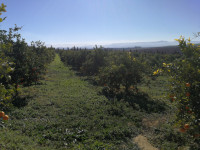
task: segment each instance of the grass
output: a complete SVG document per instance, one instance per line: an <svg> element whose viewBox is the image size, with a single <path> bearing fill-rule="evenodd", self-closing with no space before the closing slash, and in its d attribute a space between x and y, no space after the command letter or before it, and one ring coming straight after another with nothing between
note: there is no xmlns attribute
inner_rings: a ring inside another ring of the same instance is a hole
<svg viewBox="0 0 200 150"><path fill-rule="evenodd" d="M151 95L152 98L159 99L165 97L166 97L167 93L167 87L169 86L168 77L166 76L159 76L157 77L153 80L146 78L145 79L145 83L139 85L139 88L144 92L150 95ZM146 83L150 82L149 83L149 84Z"/></svg>

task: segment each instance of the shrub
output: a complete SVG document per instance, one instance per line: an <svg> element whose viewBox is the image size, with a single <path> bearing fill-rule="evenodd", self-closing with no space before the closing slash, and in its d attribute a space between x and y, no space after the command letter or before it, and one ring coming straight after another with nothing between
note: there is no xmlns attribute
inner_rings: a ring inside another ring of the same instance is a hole
<svg viewBox="0 0 200 150"><path fill-rule="evenodd" d="M171 78L170 94L169 95L171 101L175 101L178 109L176 123L182 133L186 134L194 139L193 141L199 142L200 136L200 92L199 94L200 88L200 47L191 43L190 39L186 40L182 37L179 37L181 38L176 40L179 42L179 46L181 49L182 55L182 59L177 59L173 64L169 64L163 63L163 68L158 71L154 72L154 74L158 74L158 73L163 71L167 73ZM196 145L199 146L199 144Z"/></svg>
<svg viewBox="0 0 200 150"><path fill-rule="evenodd" d="M105 55L106 55L104 51L103 52L103 47L99 47L98 49L97 45L94 49L95 50L90 51L92 52L88 54L86 58L85 63L84 61L81 68L81 72L86 75L97 75L99 72L100 67L104 66L105 64Z"/></svg>
<svg viewBox="0 0 200 150"><path fill-rule="evenodd" d="M8 107L10 104L12 96L13 98L14 92L14 87L11 83L11 74L14 69L15 68L11 68L11 65L14 64L10 61L8 59L3 52L3 48L10 48L10 44L6 44L2 42L3 38L4 38L1 33L5 31L2 31L1 29L0 34L0 107L2 108ZM2 12L6 12L5 5L2 3L0 7L0 14L1 16ZM5 19L0 17L0 22L1 22Z"/></svg>
<svg viewBox="0 0 200 150"><path fill-rule="evenodd" d="M12 78L12 83L15 84L15 88L17 89L18 85L26 85L24 86L30 85L33 83L37 83L42 76L45 72L47 64L51 62L53 59L55 55L53 48L46 48L42 42L41 41L33 42L32 41L31 46L27 46L29 45L25 42L25 39L22 39L20 34L16 32L21 28L15 26L15 28L10 28L8 35L6 31L1 31L1 40L4 45L9 45L1 48L10 61L15 62L12 66L16 69L12 72L11 76Z"/></svg>
<svg viewBox="0 0 200 150"><path fill-rule="evenodd" d="M10 107L13 100L17 98L18 95L19 85L30 85L33 83L37 83L42 76L45 72L47 64L51 62L55 56L55 52L53 48L46 48L43 43L39 41L37 42L32 42L31 46L28 45L18 32L21 28L16 26L14 28L10 28L8 34L6 30L0 30L0 57L1 55L0 62L0 107ZM0 7L0 16L1 12L5 12L5 6L3 3ZM4 19L0 17L0 21L1 23Z"/></svg>
<svg viewBox="0 0 200 150"><path fill-rule="evenodd" d="M0 62L0 107L8 107L10 104L12 98L14 94L14 87L11 83L11 77L10 73L12 72L13 68L10 67L11 62L9 62L6 58L1 55Z"/></svg>
<svg viewBox="0 0 200 150"><path fill-rule="evenodd" d="M132 56L130 52L126 53L123 53L120 57L116 57L115 61L111 61L109 65L105 67L101 68L99 77L100 79L99 83L109 88L109 90L115 93L119 92L119 91L124 89L126 93L130 91L131 90L136 90L137 92L137 84L141 82L143 78L143 68L144 68L143 64L138 61Z"/></svg>

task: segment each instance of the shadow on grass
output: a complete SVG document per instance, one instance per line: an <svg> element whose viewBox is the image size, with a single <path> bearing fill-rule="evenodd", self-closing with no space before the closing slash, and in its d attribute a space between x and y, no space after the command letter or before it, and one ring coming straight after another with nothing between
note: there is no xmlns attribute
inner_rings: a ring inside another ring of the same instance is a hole
<svg viewBox="0 0 200 150"><path fill-rule="evenodd" d="M133 94L132 93L127 95L125 93L124 100L126 101L134 108L139 108L137 109L143 110L149 113L155 113L167 111L165 110L168 108L166 104L164 102L150 98L148 94L140 92L141 93Z"/></svg>
<svg viewBox="0 0 200 150"><path fill-rule="evenodd" d="M98 82L93 78L95 77L88 77L83 80L86 81L90 84L94 86L98 86Z"/></svg>
<svg viewBox="0 0 200 150"><path fill-rule="evenodd" d="M153 99L147 94L143 92L139 92L131 91L127 92L123 91L116 93L113 92L108 90L103 89L101 94L102 94L108 98L109 100L116 99L119 101L123 101L128 102L128 104L134 108L134 109L147 112L148 113L153 113L164 112L169 107L164 102L157 100Z"/></svg>
<svg viewBox="0 0 200 150"><path fill-rule="evenodd" d="M19 96L15 97L15 98L12 102L12 104L16 107L20 108L26 106L32 97L33 96L26 96L24 97Z"/></svg>

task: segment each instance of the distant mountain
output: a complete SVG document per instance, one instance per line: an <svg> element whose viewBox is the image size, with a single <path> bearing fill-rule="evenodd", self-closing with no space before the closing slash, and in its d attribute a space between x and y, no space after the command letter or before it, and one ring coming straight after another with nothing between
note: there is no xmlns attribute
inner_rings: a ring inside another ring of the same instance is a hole
<svg viewBox="0 0 200 150"><path fill-rule="evenodd" d="M157 47L170 46L174 46L179 44L175 41L171 42L167 41L156 41L154 42L138 42L122 43L115 43L107 45L103 45L103 47L110 48L126 48L141 47Z"/></svg>
<svg viewBox="0 0 200 150"><path fill-rule="evenodd" d="M131 48L140 47L144 48L149 47L156 47L173 46L177 46L178 44L178 42L176 41L156 41L154 42L130 42L118 43L104 44L100 45L102 46L105 48ZM90 49L96 46L94 45L72 45L74 46L70 45L65 44L57 46L56 45L54 46L58 48L62 48L66 49L67 47L71 48L75 46L76 47L82 48L86 48ZM196 44L200 43L200 41L193 41L191 42ZM98 45L99 47L99 44L97 44Z"/></svg>

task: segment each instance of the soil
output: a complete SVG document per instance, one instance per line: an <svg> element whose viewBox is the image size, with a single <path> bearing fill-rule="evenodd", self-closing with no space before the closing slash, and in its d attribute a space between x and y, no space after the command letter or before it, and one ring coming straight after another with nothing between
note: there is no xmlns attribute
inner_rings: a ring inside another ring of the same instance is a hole
<svg viewBox="0 0 200 150"><path fill-rule="evenodd" d="M138 146L141 150L158 150L158 149L154 147L149 143L147 138L142 135L139 135L133 139L134 141Z"/></svg>

